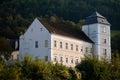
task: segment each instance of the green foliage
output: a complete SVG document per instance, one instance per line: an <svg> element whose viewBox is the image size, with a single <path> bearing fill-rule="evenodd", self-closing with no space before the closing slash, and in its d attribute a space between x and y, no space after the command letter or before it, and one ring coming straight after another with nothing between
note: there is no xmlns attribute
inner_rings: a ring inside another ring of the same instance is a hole
<svg viewBox="0 0 120 80"><path fill-rule="evenodd" d="M119 54L120 52L120 46L119 48L120 44L120 32L118 31L112 31L111 35L112 33L111 39L111 43L112 47L111 45L112 49L112 52L116 52L116 50Z"/></svg>
<svg viewBox="0 0 120 80"><path fill-rule="evenodd" d="M94 58L92 58L88 57L81 62L81 63L76 66L76 67L82 74L82 79L85 80L119 80L120 78L120 56L118 56L119 54L116 55L115 53L113 57L112 56L112 61L113 62L109 63L105 61L99 61L98 59Z"/></svg>
<svg viewBox="0 0 120 80"><path fill-rule="evenodd" d="M8 59L9 58L12 51L12 48L11 48L9 43L8 40L4 39L6 38L0 37L0 56L4 56L5 59Z"/></svg>
<svg viewBox="0 0 120 80"><path fill-rule="evenodd" d="M110 22L112 25L112 29L120 29L119 27L120 25L119 21L120 17L120 0L74 0L58 0L60 1L54 0L1 0L0 3L0 36L14 37L18 36L22 32L24 32L27 27L28 27L35 17L40 17L38 16L46 17L44 16L48 15L48 17L54 14L59 17L62 17L63 19L75 22L77 22L80 20L84 19L94 11L96 10L101 13L106 17L107 17ZM9 27L9 34L6 30L7 27ZM53 21L55 21L55 19L52 18ZM71 24L74 25L74 23ZM8 36L9 35L11 36Z"/></svg>
<svg viewBox="0 0 120 80"><path fill-rule="evenodd" d="M29 56L25 56L21 61L13 61L13 63L8 65L5 65L5 64L1 59L0 64L0 80L74 80L72 79L76 80L80 80L81 79L75 76L77 76L77 72L74 70L65 66L64 66L61 64L55 63L57 64L53 64L50 62L46 62L42 60L38 59L34 59Z"/></svg>
<svg viewBox="0 0 120 80"><path fill-rule="evenodd" d="M1 60L0 61L0 80L81 80L81 76L82 76L82 80L119 80L120 78L120 57L119 53L115 53L117 54L113 54L112 57L111 63L109 63L105 61L100 61L95 58L93 58L87 57L86 59L82 60L82 62L75 67L77 68L71 68L64 66L63 65L58 63L54 64L53 64L50 62L45 62L39 59L34 59L28 56L26 56L22 59L19 61L13 61L13 63L8 65L4 65L6 64Z"/></svg>
<svg viewBox="0 0 120 80"><path fill-rule="evenodd" d="M43 61L39 60L41 59L36 59L34 60L31 58L27 56L26 58L25 56L21 64L23 76L27 78L27 79L38 80L40 79L45 80L50 80L50 76L51 72L48 65Z"/></svg>

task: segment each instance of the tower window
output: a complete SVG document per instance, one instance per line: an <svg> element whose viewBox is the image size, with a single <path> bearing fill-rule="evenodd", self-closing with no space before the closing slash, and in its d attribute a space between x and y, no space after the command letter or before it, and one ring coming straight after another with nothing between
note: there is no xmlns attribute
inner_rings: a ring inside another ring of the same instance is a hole
<svg viewBox="0 0 120 80"><path fill-rule="evenodd" d="M103 49L103 54L106 55L107 55L107 49Z"/></svg>
<svg viewBox="0 0 120 80"><path fill-rule="evenodd" d="M35 48L38 48L38 41L35 41Z"/></svg>
<svg viewBox="0 0 120 80"><path fill-rule="evenodd" d="M103 43L107 44L106 43L106 40L105 38Z"/></svg>
<svg viewBox="0 0 120 80"><path fill-rule="evenodd" d="M57 43L55 39L54 43L54 47L57 47Z"/></svg>
<svg viewBox="0 0 120 80"><path fill-rule="evenodd" d="M106 32L106 27L104 25L103 30L103 32Z"/></svg>

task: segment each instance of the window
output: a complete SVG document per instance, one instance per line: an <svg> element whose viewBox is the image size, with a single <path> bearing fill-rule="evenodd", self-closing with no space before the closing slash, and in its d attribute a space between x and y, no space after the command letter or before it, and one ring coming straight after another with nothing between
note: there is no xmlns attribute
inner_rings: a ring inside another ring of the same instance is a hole
<svg viewBox="0 0 120 80"><path fill-rule="evenodd" d="M60 57L60 62L63 62L63 57Z"/></svg>
<svg viewBox="0 0 120 80"><path fill-rule="evenodd" d="M71 50L73 50L73 44L71 44Z"/></svg>
<svg viewBox="0 0 120 80"><path fill-rule="evenodd" d="M106 55L107 55L107 49L103 49L103 54Z"/></svg>
<svg viewBox="0 0 120 80"><path fill-rule="evenodd" d="M103 32L106 32L106 27L104 25L103 30Z"/></svg>
<svg viewBox="0 0 120 80"><path fill-rule="evenodd" d="M107 44L106 43L106 39L104 39L103 43Z"/></svg>
<svg viewBox="0 0 120 80"><path fill-rule="evenodd" d="M66 63L68 63L68 58L66 58Z"/></svg>
<svg viewBox="0 0 120 80"><path fill-rule="evenodd" d="M75 64L78 64L78 59L76 59Z"/></svg>
<svg viewBox="0 0 120 80"><path fill-rule="evenodd" d="M68 43L66 43L66 49L68 49Z"/></svg>
<svg viewBox="0 0 120 80"><path fill-rule="evenodd" d="M57 43L55 39L54 43L54 47L57 47Z"/></svg>
<svg viewBox="0 0 120 80"><path fill-rule="evenodd" d="M78 51L78 45L76 45L76 51Z"/></svg>
<svg viewBox="0 0 120 80"><path fill-rule="evenodd" d="M71 60L71 63L73 63L73 57Z"/></svg>
<svg viewBox="0 0 120 80"><path fill-rule="evenodd" d="M45 40L45 47L48 47L48 40Z"/></svg>
<svg viewBox="0 0 120 80"><path fill-rule="evenodd" d="M45 61L48 61L48 56L45 56Z"/></svg>
<svg viewBox="0 0 120 80"><path fill-rule="evenodd" d="M60 42L60 48L62 48L62 42Z"/></svg>
<svg viewBox="0 0 120 80"><path fill-rule="evenodd" d="M40 28L40 31L43 31L43 28Z"/></svg>
<svg viewBox="0 0 120 80"><path fill-rule="evenodd" d="M57 60L57 56L55 56L54 59L55 63Z"/></svg>
<svg viewBox="0 0 120 80"><path fill-rule="evenodd" d="M81 47L81 52L83 52L83 47Z"/></svg>
<svg viewBox="0 0 120 80"><path fill-rule="evenodd" d="M38 41L35 41L35 48L38 48Z"/></svg>

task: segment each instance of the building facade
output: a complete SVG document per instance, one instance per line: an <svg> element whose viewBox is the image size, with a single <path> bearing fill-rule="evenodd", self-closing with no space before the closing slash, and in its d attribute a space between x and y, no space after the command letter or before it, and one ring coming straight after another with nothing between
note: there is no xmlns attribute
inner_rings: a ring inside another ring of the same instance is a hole
<svg viewBox="0 0 120 80"><path fill-rule="evenodd" d="M97 55L99 59L101 59L103 55L104 55L110 59L111 54L110 39L110 24L106 24L100 23L98 21L90 23L88 23L90 19L91 22L93 17L90 16L90 17L86 19L85 23L83 24L82 31L76 30L71 27L63 25L62 23L58 24L52 23L46 20L38 18L37 17L29 27L26 32L22 35L20 37L19 57L21 58L26 54L28 54L35 58L39 58L47 61L51 61L54 63L59 62L57 63L61 63L64 65L73 67L83 59L85 55ZM102 15L96 12L91 15L94 16L94 18L97 18ZM102 28L104 25L106 33L101 32L103 29ZM105 19L107 22L106 18L102 16L103 20ZM104 43L106 44L103 44Z"/></svg>

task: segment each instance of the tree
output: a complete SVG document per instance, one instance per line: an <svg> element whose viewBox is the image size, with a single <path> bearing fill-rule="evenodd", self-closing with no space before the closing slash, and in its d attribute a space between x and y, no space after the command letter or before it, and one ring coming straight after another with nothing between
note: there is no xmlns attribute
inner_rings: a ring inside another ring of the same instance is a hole
<svg viewBox="0 0 120 80"><path fill-rule="evenodd" d="M81 63L76 66L76 67L82 74L82 79L85 80L113 80L111 79L110 78L110 72L111 68L110 67L111 65L110 64L106 62L100 61L96 58L92 58L88 57L84 59Z"/></svg>
<svg viewBox="0 0 120 80"><path fill-rule="evenodd" d="M10 57L12 50L12 48L11 48L9 43L8 40L2 37L0 37L0 56L4 56L5 59L8 59Z"/></svg>

